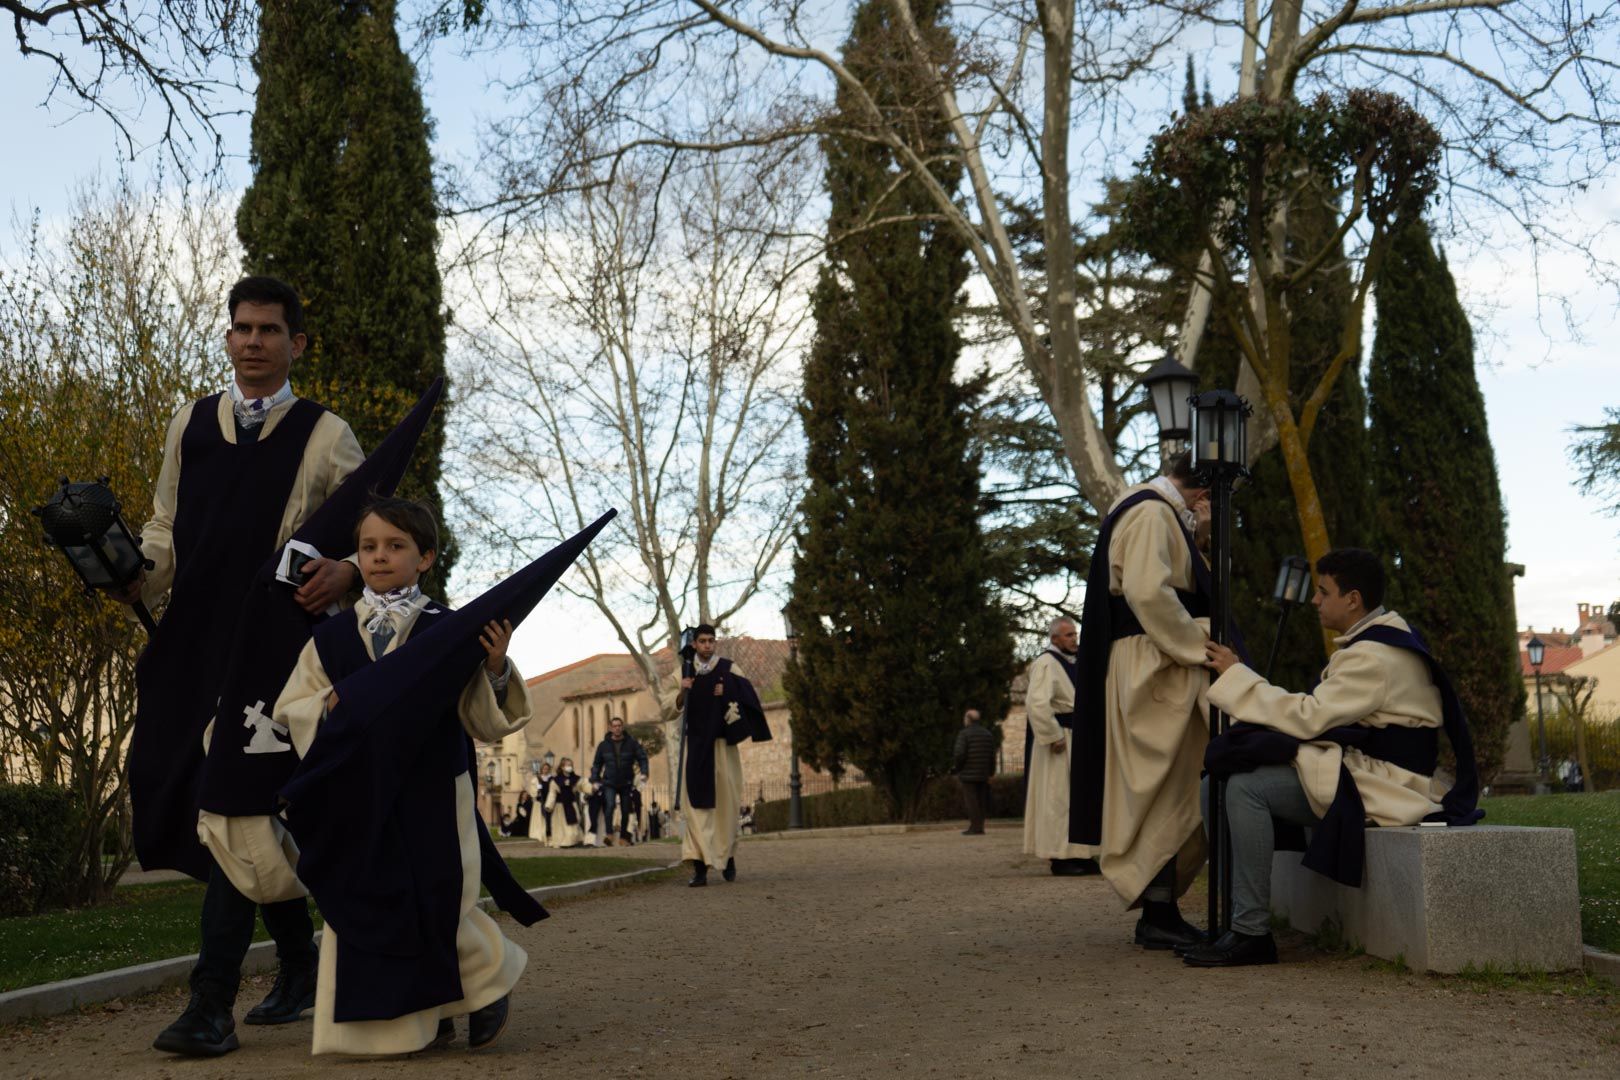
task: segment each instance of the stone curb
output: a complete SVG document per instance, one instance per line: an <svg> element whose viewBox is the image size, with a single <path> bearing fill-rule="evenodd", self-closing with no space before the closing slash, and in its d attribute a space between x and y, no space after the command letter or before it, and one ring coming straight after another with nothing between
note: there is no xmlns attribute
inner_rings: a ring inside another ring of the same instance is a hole
<svg viewBox="0 0 1620 1080"><path fill-rule="evenodd" d="M963 822L928 822L909 824L887 824L860 826L781 830L746 835L739 838L745 841L851 837L954 830L960 831ZM986 829L1004 829L1021 828L1021 822L1006 819L999 821L992 820L986 823Z"/></svg>
<svg viewBox="0 0 1620 1080"><path fill-rule="evenodd" d="M69 1012L81 1007L185 984L198 956L194 954L0 993L0 1024ZM645 877L679 867L679 862L625 873L529 890L541 902L623 887ZM243 975L269 972L276 967L273 941L253 943L242 965ZM488 909L493 902L490 897L480 898L479 907Z"/></svg>
<svg viewBox="0 0 1620 1080"><path fill-rule="evenodd" d="M1583 947L1584 968L1586 972L1607 979L1620 987L1620 954L1611 953L1588 945Z"/></svg>

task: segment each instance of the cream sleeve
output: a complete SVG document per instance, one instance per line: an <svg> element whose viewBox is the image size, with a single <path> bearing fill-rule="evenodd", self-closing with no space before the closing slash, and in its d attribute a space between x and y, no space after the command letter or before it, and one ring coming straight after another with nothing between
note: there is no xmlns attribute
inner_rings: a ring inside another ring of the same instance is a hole
<svg viewBox="0 0 1620 1080"><path fill-rule="evenodd" d="M1236 664L1210 686L1209 701L1235 719L1262 725L1302 740L1311 740L1333 727L1356 723L1382 709L1388 692L1388 671L1375 649L1350 647L1337 652L1318 686L1311 693L1290 693L1267 682L1244 664Z"/></svg>
<svg viewBox="0 0 1620 1080"><path fill-rule="evenodd" d="M1043 746L1055 744L1064 737L1064 731L1056 721L1051 703L1052 699L1055 661L1051 660L1048 654L1042 654L1030 667L1026 698L1026 718L1033 733L1035 743Z"/></svg>
<svg viewBox="0 0 1620 1080"><path fill-rule="evenodd" d="M1110 544L1109 557L1123 597L1155 646L1184 666L1201 666L1206 660L1204 646L1209 634L1184 607L1173 583L1182 558L1192 558L1172 509L1162 504L1131 508L1117 523Z"/></svg>
<svg viewBox="0 0 1620 1080"><path fill-rule="evenodd" d="M180 470L180 449L182 437L195 405L194 401L183 407L170 421L165 440L162 464L153 492L152 516L140 529L140 543L143 555L155 565L147 571L141 599L151 609L166 597L173 584L175 569L173 530Z"/></svg>
<svg viewBox="0 0 1620 1080"><path fill-rule="evenodd" d="M532 704L525 684L515 665L510 665L504 704L499 702L483 665L479 665L463 691L458 702L458 714L467 733L480 742L494 742L526 726L532 718Z"/></svg>
<svg viewBox="0 0 1620 1080"><path fill-rule="evenodd" d="M274 719L287 727L295 750L301 758L307 754L324 716L326 700L333 686L320 660L315 643L312 639L303 648L293 671L275 704Z"/></svg>

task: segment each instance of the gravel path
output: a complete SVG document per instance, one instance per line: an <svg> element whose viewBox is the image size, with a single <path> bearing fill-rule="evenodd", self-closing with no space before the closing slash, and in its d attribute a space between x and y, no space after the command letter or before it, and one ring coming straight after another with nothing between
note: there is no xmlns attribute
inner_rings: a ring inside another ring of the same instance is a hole
<svg viewBox="0 0 1620 1080"><path fill-rule="evenodd" d="M1464 981L1395 974L1360 960L1325 957L1286 939L1281 967L1199 972L1129 945L1131 922L1099 879L1052 879L1043 864L1020 856L1016 829L997 828L973 840L946 831L744 843L739 861L742 881L695 890L673 881L558 904L553 918L529 930L505 924L530 953L531 966L515 993L511 1026L496 1047L472 1055L460 1041L450 1050L388 1062L310 1059L308 1022L271 1029L239 1027L243 1049L213 1062L176 1059L148 1049L151 1040L184 1003L178 991L0 1032L1 1072L11 1077L360 1077L620 1076L773 1078L818 1075L861 1077L1398 1077L1402 1080L1620 1076L1620 993L1594 997L1478 987ZM269 982L259 978L243 989L237 1015L260 999Z"/></svg>

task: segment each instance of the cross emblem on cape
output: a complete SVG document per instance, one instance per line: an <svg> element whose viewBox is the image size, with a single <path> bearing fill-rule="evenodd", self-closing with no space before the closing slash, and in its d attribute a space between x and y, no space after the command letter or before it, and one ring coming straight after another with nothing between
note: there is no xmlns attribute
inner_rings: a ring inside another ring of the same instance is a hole
<svg viewBox="0 0 1620 1080"><path fill-rule="evenodd" d="M265 701L259 700L253 705L243 709L245 718L243 726L254 730L253 736L244 749L245 754L259 754L289 752L293 749L290 742L283 742L282 737L291 738L287 726L275 722L272 717L264 712Z"/></svg>

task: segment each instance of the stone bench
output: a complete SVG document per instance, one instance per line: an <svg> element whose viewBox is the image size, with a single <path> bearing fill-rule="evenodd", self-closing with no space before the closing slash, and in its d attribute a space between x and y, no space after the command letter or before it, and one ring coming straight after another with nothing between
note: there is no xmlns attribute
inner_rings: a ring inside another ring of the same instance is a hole
<svg viewBox="0 0 1620 1080"><path fill-rule="evenodd" d="M1581 968L1583 959L1574 833L1568 829L1479 825L1463 828L1409 827L1367 829L1364 884L1360 889L1346 888L1300 865L1299 852L1281 851L1273 857L1272 910L1299 931L1315 933L1328 921L1338 925L1345 941L1383 959L1401 959L1414 970L1450 973L1488 967L1506 971L1557 971Z"/></svg>

